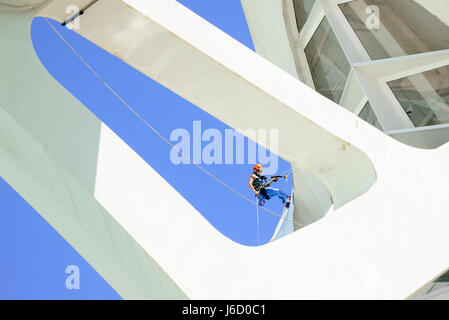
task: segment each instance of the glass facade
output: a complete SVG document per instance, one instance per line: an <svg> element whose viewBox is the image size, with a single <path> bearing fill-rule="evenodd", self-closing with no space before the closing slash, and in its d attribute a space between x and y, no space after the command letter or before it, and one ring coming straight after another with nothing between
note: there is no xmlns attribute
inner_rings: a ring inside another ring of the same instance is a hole
<svg viewBox="0 0 449 320"><path fill-rule="evenodd" d="M435 280L435 282L449 282L449 272L447 272L445 273Z"/></svg>
<svg viewBox="0 0 449 320"><path fill-rule="evenodd" d="M440 68L392 81L388 82L388 85L415 126L418 127L449 123L449 66Z"/></svg>
<svg viewBox="0 0 449 320"><path fill-rule="evenodd" d="M298 32L300 32L305 24L316 1L317 0L293 0L293 2L295 13L298 30Z"/></svg>
<svg viewBox="0 0 449 320"><path fill-rule="evenodd" d="M380 130L384 130L383 129L376 115L373 110L371 105L370 102L367 102L362 110L359 114L359 117L372 125Z"/></svg>
<svg viewBox="0 0 449 320"><path fill-rule="evenodd" d="M439 19L415 1L407 0L357 0L342 4L341 3L340 8L370 56L374 60L421 53L438 50L449 49L449 26L444 23ZM378 28L373 27L373 22L367 23L370 28L367 27L366 22L369 17L366 11L368 5L378 6L379 10L380 23Z"/></svg>
<svg viewBox="0 0 449 320"><path fill-rule="evenodd" d="M348 22L371 58L373 60L397 57L449 49L449 25L444 19L440 19L435 11L438 6L433 6L429 3L410 0L353 0L328 9L343 12L334 16L335 19L340 19L342 23ZM429 126L449 123L449 66L447 66L388 82L387 84L415 127ZM304 49L306 60L316 91L335 102L340 103L343 95L351 68L350 64L329 22L325 16ZM303 29L317 0L293 0L296 18L299 32ZM375 107L368 102L361 111L359 116L366 121L380 130L384 130L375 112ZM411 126L401 117L392 122L406 127ZM389 96L393 108L396 102ZM384 95L380 90L377 94Z"/></svg>
<svg viewBox="0 0 449 320"><path fill-rule="evenodd" d="M351 67L327 19L325 17L312 37L305 49L305 53L316 90L320 93L336 103L340 102Z"/></svg>

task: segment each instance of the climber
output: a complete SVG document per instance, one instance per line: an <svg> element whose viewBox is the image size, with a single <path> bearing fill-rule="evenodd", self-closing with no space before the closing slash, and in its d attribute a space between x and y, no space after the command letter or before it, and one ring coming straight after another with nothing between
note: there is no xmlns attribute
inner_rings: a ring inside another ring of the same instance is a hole
<svg viewBox="0 0 449 320"><path fill-rule="evenodd" d="M278 181L278 178L285 176L274 176L270 179L262 175L263 169L262 164L256 164L253 168L253 172L250 177L248 185L258 199L258 205L263 206L266 200L270 200L272 197L276 196L280 198L286 208L289 208L290 204L291 197L282 191L281 190L270 187L271 183Z"/></svg>

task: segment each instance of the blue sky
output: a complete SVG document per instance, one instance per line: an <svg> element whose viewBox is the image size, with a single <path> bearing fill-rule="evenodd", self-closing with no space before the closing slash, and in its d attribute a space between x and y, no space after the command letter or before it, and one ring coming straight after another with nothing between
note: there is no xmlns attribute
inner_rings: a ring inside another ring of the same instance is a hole
<svg viewBox="0 0 449 320"><path fill-rule="evenodd" d="M170 160L170 147L144 125L111 94L73 54L41 18L33 20L32 37L37 54L49 72L93 113L113 130L182 195L216 228L232 240L244 245L257 246L256 207L236 196L192 165L174 165ZM0 249L2 253L2 262L0 266L0 299L16 298L35 299L116 299L120 297L82 258L75 250L12 189L0 179L0 209L2 220L0 227ZM201 121L203 130L213 127L223 133L229 127L91 43L53 21L58 30L111 86L148 122L168 138L173 130L182 128L192 132L193 121ZM239 0L184 0L180 2L248 47L254 49ZM252 164L219 165L214 164L202 166L249 198L252 196L247 184ZM279 217L260 211L260 235L262 244L269 241ZM81 269L81 290L67 290L65 286L65 267L74 264ZM282 204L276 198L266 206L275 212L281 213ZM288 163L279 158L279 173L291 168ZM288 192L291 188L291 181L278 183L278 187Z"/></svg>

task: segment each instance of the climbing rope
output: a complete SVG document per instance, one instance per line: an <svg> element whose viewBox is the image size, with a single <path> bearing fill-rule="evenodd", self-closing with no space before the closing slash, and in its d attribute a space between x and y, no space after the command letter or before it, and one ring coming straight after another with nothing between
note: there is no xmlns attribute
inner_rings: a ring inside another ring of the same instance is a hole
<svg viewBox="0 0 449 320"><path fill-rule="evenodd" d="M260 230L259 221L259 206L256 206L257 223L257 244L260 245L260 232L259 228Z"/></svg>
<svg viewBox="0 0 449 320"><path fill-rule="evenodd" d="M292 168L289 168L289 169L285 171L285 172L280 175L283 176L287 176L288 178L288 174L289 176L292 171Z"/></svg>
<svg viewBox="0 0 449 320"><path fill-rule="evenodd" d="M45 20L50 27L67 46L79 59L94 75L95 77L99 79L108 90L126 107L146 126L150 129L164 141L174 149L184 158L203 172L214 180L219 183L238 196L254 205L261 208L265 211L277 217L282 218L282 216L266 208L261 206L256 202L254 202L247 197L231 187L198 164L194 162L167 139L156 129L152 126L138 113L105 81L74 48L70 44L50 22L45 16L44 18ZM300 227L304 227L305 226L294 221L288 221Z"/></svg>

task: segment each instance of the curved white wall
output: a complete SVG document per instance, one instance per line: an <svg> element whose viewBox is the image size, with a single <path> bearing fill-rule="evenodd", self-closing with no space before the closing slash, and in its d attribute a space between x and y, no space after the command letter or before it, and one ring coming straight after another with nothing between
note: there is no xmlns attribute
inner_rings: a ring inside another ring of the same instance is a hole
<svg viewBox="0 0 449 320"><path fill-rule="evenodd" d="M334 193L352 200L317 222L283 238L261 247L245 247L232 242L217 231L139 157L104 125L100 126L99 144L94 193L88 191L74 169L57 156L51 156L39 139L39 130L33 131L18 124L28 114L7 115L5 102L15 93L2 89L0 96L1 175L19 192L74 245L123 297L182 297L199 298L405 298L448 268L449 258L445 253L449 239L448 229L449 149L447 145L435 150L420 150L401 144L315 92L228 37L174 1L105 0L82 16L82 33L126 61L130 61L160 82L212 113L228 119L237 114L227 105L217 105L215 100L231 88L239 98L245 94L259 103L272 118L290 122L293 140L284 138L281 150L300 167L316 170ZM6 25L6 21L20 25L18 17L1 15L2 30L11 30L12 24ZM367 190L373 180L367 169L372 164L377 175L376 183L359 197L360 190ZM18 52L1 50L0 59L4 64ZM221 88L204 84L212 77L223 80ZM149 201L150 194L174 204L169 212L164 201ZM15 103L28 101L28 107L35 96L15 97ZM121 34L115 32L115 23L125 23ZM30 162L29 152L35 153L40 160ZM21 68L23 74L33 78L35 73ZM330 168L323 159L338 160ZM59 19L54 8L49 8L48 14ZM145 51L148 41L156 51ZM30 25L23 25L20 30L27 31ZM370 181L366 186L359 186L362 181ZM200 72L190 66L203 67ZM63 0L57 0L58 6L63 6ZM19 87L20 83L14 82L10 85Z"/></svg>

